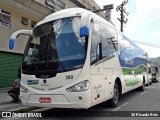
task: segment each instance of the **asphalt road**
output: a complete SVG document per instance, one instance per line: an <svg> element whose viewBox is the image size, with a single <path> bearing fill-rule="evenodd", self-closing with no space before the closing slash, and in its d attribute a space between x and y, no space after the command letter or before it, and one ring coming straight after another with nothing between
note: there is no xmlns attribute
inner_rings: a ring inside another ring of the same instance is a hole
<svg viewBox="0 0 160 120"><path fill-rule="evenodd" d="M160 82L157 83L153 83L153 84L144 88L146 89L142 92L134 90L123 95L122 96L117 107L115 108L110 108L105 104L104 103L93 107L87 110L83 110L63 109L53 109L45 108L29 111L29 113L32 112L38 113L37 112L41 113L42 117L43 118L33 118L34 119L46 119L67 120L65 119L72 120L78 119L80 120L84 119L85 120L87 119L92 120L135 120L160 120L160 86ZM151 114L155 116L157 116L158 114L159 117L142 117L142 115L147 116L151 116ZM19 119L23 119L21 118L7 118L7 120L15 119L15 120ZM123 116L127 116L128 117L123 117ZM31 119L31 118L27 118L27 119Z"/></svg>

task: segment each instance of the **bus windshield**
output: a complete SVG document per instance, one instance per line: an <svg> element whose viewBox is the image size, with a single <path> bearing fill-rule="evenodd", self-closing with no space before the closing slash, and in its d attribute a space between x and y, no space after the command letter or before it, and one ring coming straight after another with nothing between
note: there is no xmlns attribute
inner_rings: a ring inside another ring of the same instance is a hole
<svg viewBox="0 0 160 120"><path fill-rule="evenodd" d="M80 17L68 17L70 18L65 18L46 23L38 26L33 30L33 36L35 37L30 37L26 46L22 65L22 69L24 73L29 74L34 74L38 72L51 72L55 71L57 72L61 72L82 67L85 61L86 56L87 44L87 40L84 39L86 38L80 38L79 32L80 28Z"/></svg>

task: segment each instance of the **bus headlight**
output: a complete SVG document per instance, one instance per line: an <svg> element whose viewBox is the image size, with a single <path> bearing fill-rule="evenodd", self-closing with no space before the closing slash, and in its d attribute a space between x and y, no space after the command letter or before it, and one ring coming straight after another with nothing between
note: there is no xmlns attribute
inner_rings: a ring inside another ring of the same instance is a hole
<svg viewBox="0 0 160 120"><path fill-rule="evenodd" d="M89 82L90 81L87 80L83 81L65 90L68 92L78 92L85 91L89 89Z"/></svg>
<svg viewBox="0 0 160 120"><path fill-rule="evenodd" d="M29 90L23 86L21 84L20 88L20 92L27 93Z"/></svg>

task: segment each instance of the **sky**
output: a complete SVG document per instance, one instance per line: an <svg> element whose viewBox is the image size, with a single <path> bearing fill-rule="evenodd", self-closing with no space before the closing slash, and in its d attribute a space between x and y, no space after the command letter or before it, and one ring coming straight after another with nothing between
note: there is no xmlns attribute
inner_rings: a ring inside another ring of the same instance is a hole
<svg viewBox="0 0 160 120"><path fill-rule="evenodd" d="M123 32L126 36L132 40L133 40L148 44L150 44L153 46L150 46L142 44L137 43L138 47L139 46L147 52L148 52L149 57L159 57L160 55L160 0L128 0L128 2L125 6L127 12L129 12L129 14L130 15L126 16L128 20L127 24L124 25L124 32ZM95 0L96 3L102 8L103 8L103 5L114 4L114 9L112 10L112 14L111 18L113 23L114 23L118 30L120 30L120 23L117 18L119 17L120 19L120 12L117 12L116 9L122 2L122 0Z"/></svg>

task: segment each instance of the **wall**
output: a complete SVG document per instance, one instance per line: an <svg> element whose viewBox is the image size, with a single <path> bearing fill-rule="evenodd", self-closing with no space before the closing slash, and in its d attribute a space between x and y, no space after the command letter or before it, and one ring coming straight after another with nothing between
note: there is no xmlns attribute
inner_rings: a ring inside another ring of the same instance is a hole
<svg viewBox="0 0 160 120"><path fill-rule="evenodd" d="M0 4L0 9L2 9L10 13L11 15L11 28L4 28L0 26L0 88L7 87L11 87L13 83L13 82L17 77L17 73L18 69L21 65L22 58L22 54L24 50L27 41L27 37L21 36L17 41L15 45L15 49L12 51L8 49L9 39L11 34L15 31L21 29L31 29L31 20L35 21L32 17L26 14L23 14L17 11L16 11L8 6L7 6ZM22 24L21 22L21 18L22 16L28 18L29 23L28 26Z"/></svg>

